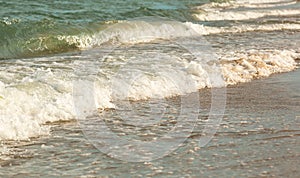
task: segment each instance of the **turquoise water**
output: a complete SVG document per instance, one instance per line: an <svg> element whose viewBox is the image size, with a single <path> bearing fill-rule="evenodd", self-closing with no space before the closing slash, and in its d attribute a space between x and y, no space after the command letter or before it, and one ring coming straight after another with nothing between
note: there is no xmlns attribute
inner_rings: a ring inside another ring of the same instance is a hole
<svg viewBox="0 0 300 178"><path fill-rule="evenodd" d="M193 6L203 1L195 1L190 0L186 1L142 1L136 0L114 1L98 1L53 1L49 2L43 1L17 1L1 2L0 11L0 33L3 34L0 38L0 58L10 58L32 56L39 56L47 54L77 50L76 44L70 44L62 40L57 39L59 35L63 36L85 34L92 34L98 32L105 23L121 20L126 20L139 17L150 16L164 17L181 21L189 21L192 19L190 11ZM42 45L43 49L39 49Z"/></svg>
<svg viewBox="0 0 300 178"><path fill-rule="evenodd" d="M51 2L39 1L15 1L1 2L0 11L0 33L4 34L0 36L0 59L29 57L63 53L66 52L80 50L78 41L74 42L66 41L64 37L86 35L93 35L106 28L108 23L112 24L117 23L122 20L131 20L135 18L148 17L160 17L182 22L189 22L211 26L223 27L226 26L233 27L239 24L252 25L258 23L267 24L286 23L297 24L297 20L292 19L284 21L282 18L271 18L273 15L266 14L263 21L233 21L229 21L220 14L221 20L215 21L206 20L206 21L198 20L194 15L206 13L206 9L197 8L198 6L211 2L207 0L187 0L161 1L157 0L142 1L136 0L114 1L56 1ZM299 2L298 4L286 5L274 8L261 8L260 11L277 10L284 10L289 9L294 11L299 9ZM258 8L241 7L243 8L237 8L232 12L254 11ZM239 17L239 14L232 13L232 17ZM214 2L223 2L221 1L211 1Z"/></svg>
<svg viewBox="0 0 300 178"><path fill-rule="evenodd" d="M92 23L113 20L125 20L129 18L151 15L159 15L168 17L177 16L177 18L190 10L189 7L209 1L182 0L184 1L175 0L173 1L163 1L157 0L147 1L135 0L113 1L106 0L100 1L93 0L85 1L55 1L51 2L39 1L19 1L15 0L8 2L2 2L1 7L1 16L23 21L40 21L45 19L52 20L56 22L67 23L80 24L92 22Z"/></svg>
<svg viewBox="0 0 300 178"><path fill-rule="evenodd" d="M86 1L54 1L50 2L40 1L19 1L15 0L8 2L1 2L1 17L7 17L8 19L27 22L35 22L45 20L45 19L66 24L68 23L75 24L94 23L113 20L125 20L130 18L151 15L170 17L177 17L178 18L189 11L190 7L204 3L209 1L203 1L188 0L178 1L180 0L168 1L155 0L149 1L134 0L114 1L105 0L101 1L92 0Z"/></svg>

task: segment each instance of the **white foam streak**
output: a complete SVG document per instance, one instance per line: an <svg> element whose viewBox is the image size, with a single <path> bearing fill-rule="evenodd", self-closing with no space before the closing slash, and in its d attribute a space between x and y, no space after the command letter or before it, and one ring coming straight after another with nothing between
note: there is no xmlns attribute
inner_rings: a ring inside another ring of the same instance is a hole
<svg viewBox="0 0 300 178"><path fill-rule="evenodd" d="M289 16L300 15L300 10L292 7L293 4L296 4L296 1L263 1L239 0L234 2L224 3L212 3L203 5L195 8L197 9L201 9L206 12L196 13L194 15L198 20L203 21L209 21L232 20L243 20L256 19L269 16ZM283 9L284 6L288 6Z"/></svg>
<svg viewBox="0 0 300 178"><path fill-rule="evenodd" d="M267 11L265 10L245 11L229 11L221 12L223 11L214 10L213 12L209 12L204 14L195 14L195 15L198 20L205 21L210 21L229 20L242 20L255 19L267 16L285 16L296 15L300 15L300 10L271 10Z"/></svg>
<svg viewBox="0 0 300 178"><path fill-rule="evenodd" d="M296 1L294 0L236 0L237 3L242 4L246 4L244 3L249 4L279 4L292 3L296 3Z"/></svg>
<svg viewBox="0 0 300 178"><path fill-rule="evenodd" d="M242 25L230 27L219 27L221 28L215 27L205 27L207 34L211 34L228 33L238 33L256 31L267 31L286 30L300 30L300 24L290 24L286 23L288 24L275 24L257 25Z"/></svg>

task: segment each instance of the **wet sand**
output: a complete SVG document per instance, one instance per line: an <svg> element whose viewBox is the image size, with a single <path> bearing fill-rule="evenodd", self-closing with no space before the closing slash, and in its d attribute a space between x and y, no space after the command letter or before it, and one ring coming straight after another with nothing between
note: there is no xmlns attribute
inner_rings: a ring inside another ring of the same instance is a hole
<svg viewBox="0 0 300 178"><path fill-rule="evenodd" d="M171 154L155 161L142 163L128 163L109 157L98 150L85 138L76 122L64 123L59 123L53 127L51 136L35 139L30 142L18 143L24 146L18 146L14 143L5 143L8 151L1 154L0 159L0 177L13 176L66 176L77 177L81 176L94 177L106 176L142 177L148 176L167 177L295 177L299 177L300 151L300 85L299 81L300 69L289 73L278 74L251 82L228 87L226 111L220 126L212 141L202 148L198 148L198 140L201 136L203 121L200 122L184 145ZM210 103L210 90L200 90L201 111L206 113Z"/></svg>

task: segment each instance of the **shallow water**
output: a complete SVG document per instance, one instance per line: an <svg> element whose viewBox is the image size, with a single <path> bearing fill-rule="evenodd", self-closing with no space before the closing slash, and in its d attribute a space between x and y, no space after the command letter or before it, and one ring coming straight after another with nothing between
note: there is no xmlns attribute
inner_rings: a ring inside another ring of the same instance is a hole
<svg viewBox="0 0 300 178"><path fill-rule="evenodd" d="M299 80L300 69L296 71L267 78L228 88L226 110L224 117L217 132L210 143L204 147L199 148L198 144L208 112L211 94L209 90L200 90L201 115L194 130L184 144L172 153L162 158L150 162L130 163L118 160L107 155L95 148L82 132L77 122L63 123L53 125L50 137L45 137L21 144L25 146L6 146L11 151L6 155L2 155L0 172L2 176L75 176L86 176L90 177L107 176L140 176L177 177L181 176L204 177L214 177L218 176L233 177L239 176L254 177L260 176L295 177L300 174L297 166L299 162L299 118L300 114L299 101ZM175 106L177 102L175 98L169 101L169 105ZM136 135L143 131L134 130ZM142 139L150 139L145 136L140 135ZM153 132L159 133L159 128ZM115 118L110 116L105 119ZM163 129L169 127L165 125ZM126 133L127 129L122 131Z"/></svg>
<svg viewBox="0 0 300 178"><path fill-rule="evenodd" d="M0 39L0 177L49 176L94 177L107 176L142 177L146 176L171 177L264 177L298 177L299 151L299 73L300 45L299 2L280 0L238 0L231 3L208 3L208 1L174 1L170 2L129 0L125 1L92 1L76 3L65 1L43 3L39 2L15 1L2 3L0 11Z"/></svg>
<svg viewBox="0 0 300 178"><path fill-rule="evenodd" d="M30 2L15 1L5 2L1 8L0 30L1 34L0 47L0 124L0 140L23 140L49 134L51 127L44 126L45 123L63 120L74 120L77 116L75 103L82 103L72 101L81 98L82 90L92 86L83 82L96 81L95 108L101 109L114 108L117 103L124 99L137 100L153 98L162 98L186 94L205 88L225 86L250 81L257 78L266 77L274 73L288 72L296 68L295 59L299 58L299 4L295 1L253 1L245 2L240 0L229 3L213 3L194 1L175 1L171 3L159 1L140 1L132 0L110 3L106 1L101 2L91 1L84 3L72 3L68 1L54 3Z"/></svg>

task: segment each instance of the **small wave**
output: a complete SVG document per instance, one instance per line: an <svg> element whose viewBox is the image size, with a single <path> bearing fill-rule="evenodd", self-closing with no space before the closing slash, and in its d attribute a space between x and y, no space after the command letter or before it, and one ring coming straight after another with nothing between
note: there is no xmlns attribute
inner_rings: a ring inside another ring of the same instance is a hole
<svg viewBox="0 0 300 178"><path fill-rule="evenodd" d="M50 127L45 123L63 120L72 120L76 118L73 100L73 81L77 78L76 69L88 66L91 59L98 59L99 55L94 56L93 51L106 46L136 44L157 40L170 41L177 38L189 38L194 36L224 33L236 33L253 31L296 30L300 30L300 24L293 23L255 24L245 24L223 27L206 26L189 22L176 22L163 19L155 20L144 18L127 21L116 21L83 27L73 26L60 26L51 22L45 22L35 25L32 31L26 32L27 26L22 28L13 21L6 20L1 27L5 32L14 31L1 41L0 58L20 58L11 63L0 65L0 140L23 140L50 134ZM118 89L114 93L111 84L114 72L125 66L127 58L123 54L129 51L117 53L118 59L108 56L103 63L96 63L101 69L95 83L96 108L102 109L115 107L114 103L123 99L140 100L158 97L162 98L185 94L204 88L217 87L209 79L209 74L217 70L215 65L206 65L207 62L215 63L216 61L205 61L190 59L183 59L177 56L163 58L161 54L159 58L151 53L140 56L141 60L130 66L129 70L123 71L131 77L137 77L133 71L147 70L150 65L162 70L160 75L145 75L132 82L126 79L127 75L121 76L121 82L117 82L114 87ZM274 50L250 50L221 56L218 62L225 81L225 85L232 85L243 82L248 82L254 79L268 76L274 73L287 72L297 68L295 60L300 58L299 52ZM235 5L231 3L223 4L210 4L210 9L206 9L209 16L208 20L222 20L227 19L231 20L248 19L243 12L229 10L238 7L276 7L282 5L281 0L272 1L264 0L263 4L256 1L244 0ZM256 18L268 15L288 15L299 14L298 10L287 11L283 10L271 10L266 12L260 11L250 11L252 18ZM172 81L177 74L178 79L184 83L186 78L190 78L196 87L183 90L178 90ZM85 51L72 56L63 54L56 56L38 57L34 59L26 59L26 63L22 58L35 56L43 56L77 50ZM225 8L228 12L219 12L218 16L211 11L219 8ZM129 91L122 86L132 86ZM198 14L200 20L202 14ZM144 61L148 58L152 59L148 61ZM242 2L247 2L244 6Z"/></svg>
<svg viewBox="0 0 300 178"><path fill-rule="evenodd" d="M98 46L100 46L105 43L130 43L132 44L152 41L156 39L172 39L172 38L197 35L206 33L204 28L200 28L203 27L199 25L198 28L197 33L195 32L195 28L190 28L190 24L184 24L180 22L171 21L163 20L150 21L146 20L134 20L130 21L121 21L109 27L102 31L89 35L84 34L76 36L61 36L58 38L65 40L70 44L77 44L78 47L82 49L86 49Z"/></svg>
<svg viewBox="0 0 300 178"><path fill-rule="evenodd" d="M237 25L229 27L213 27L196 24L189 22L184 23L175 21L170 21L165 19L151 20L147 19L139 19L128 21L117 21L104 23L92 27L80 28L74 27L70 31L66 31L65 28L57 29L54 34L47 31L45 32L34 35L27 38L27 36L16 39L9 40L7 43L2 43L0 59L15 58L21 58L36 57L73 51L85 50L106 45L120 43L133 44L152 41L158 39L163 39L168 40L177 38L222 33L236 33L252 31L256 31L289 30L300 30L300 25L292 23L276 24L253 24Z"/></svg>
<svg viewBox="0 0 300 178"><path fill-rule="evenodd" d="M145 18L146 19L140 19L128 21L121 21L96 25L96 27L90 27L74 29L70 33L75 33L74 36L64 29L57 29L57 34L53 34L53 32L48 32L38 33L32 37L27 37L27 36L12 40L8 39L8 42L2 45L0 58L16 58L40 56L78 50L83 50L111 43L135 43L146 42L158 39L170 39L180 37L195 35L200 35L187 25L184 25L180 22L170 21L163 19L154 20ZM198 32L200 32L200 28L198 28ZM203 27L202 30L206 30Z"/></svg>
<svg viewBox="0 0 300 178"><path fill-rule="evenodd" d="M55 24L54 22L49 20L45 20L37 22L31 22L21 21L17 23L12 23L13 20L9 20L10 23L0 24L0 32L6 35L0 36L0 59L17 58L24 58L29 57L40 56L64 52L77 49L75 44L69 44L65 41L60 40L57 38L59 34L74 33L71 29L75 27L70 27L71 31L62 25Z"/></svg>
<svg viewBox="0 0 300 178"><path fill-rule="evenodd" d="M72 71L75 66L81 67L85 64L88 64L88 60L79 61L69 64L60 62L56 57L43 62L43 57L39 63L40 67L36 68L32 68L28 62L16 61L14 65L2 66L7 69L0 72L0 76L6 83L0 82L0 140L23 140L49 134L51 129L44 123L62 120L73 120L76 116L74 107L72 91L74 75ZM214 71L213 67L205 66L199 61L191 61L179 59L165 60L167 66L172 67L168 69L160 67L166 75L158 76L143 76L133 82L125 79L115 85L127 86L128 85L132 86L130 90L122 91L124 87L120 87L115 96L112 92L111 79L111 74L114 69L109 66L114 65L119 65L111 60L108 61L108 71L104 73L102 68L102 76L95 84L95 95L97 108L102 109L115 107L113 102L117 102L116 97L125 99L136 100L145 99L153 97L165 97L184 94L174 86L174 83L169 79L176 73L182 76L189 76L188 78L193 80L197 89L190 88L185 91L186 92L207 87L213 87L209 81L208 73ZM299 58L300 54L294 51L280 50L266 51L252 50L245 52L237 52L233 54L225 56L221 56L220 65L226 85L231 85L243 82L248 82L254 79L268 76L274 73L286 72L296 69L296 64L295 59ZM129 65L134 68L127 73L135 76L130 71L142 70L135 65ZM52 64L47 61L53 61L58 60ZM178 68L179 63L183 68ZM179 79L184 81L184 77ZM155 59L150 56L152 60Z"/></svg>
<svg viewBox="0 0 300 178"><path fill-rule="evenodd" d="M1 80L0 85L0 140L23 140L49 134L51 128L44 123L62 120L73 120L76 116L74 109L73 97L72 93L73 81L76 76L74 70L83 66L89 66L89 58L98 58L88 52L95 47L99 47L108 43L129 43L133 44L152 41L158 39L188 38L198 34L206 35L216 33L241 32L257 30L294 29L300 29L300 25L293 24L289 27L285 24L254 26L247 25L243 26L222 28L205 26L197 24L168 21L158 21L136 20L134 21L124 21L108 23L106 28L90 33L84 33L77 35L57 35L46 40L44 44L56 44L58 39L60 44L71 46L77 49L86 50L86 53L70 56L60 56L46 57L22 60L17 60L10 63L1 65L0 76ZM156 97L167 97L186 94L177 88L170 79L175 73L193 80L196 88L186 88L185 92L192 92L205 87L214 87L209 78L209 73L217 69L203 64L208 61L186 60L176 57L161 61L161 54L155 63L156 56L151 57L151 65L162 65L162 61L169 68L157 66L165 76L159 76L147 75L132 83L124 78L123 83L116 83L117 86L134 85L129 91L120 87L116 95L112 94L111 76L116 67L127 61L123 56L118 62L108 57L106 69L102 64L101 76L95 85L96 91L95 96L97 101L96 106L101 109L115 107L113 101L124 99L138 100ZM265 51L254 50L245 52L236 52L227 56L221 56L219 64L227 86L243 82L248 82L254 79L268 76L274 73L287 72L296 69L295 59L300 59L300 54L294 51ZM128 75L135 75L131 71L141 70L148 66L139 61L142 65L129 65L134 67L129 71ZM151 53L144 58L142 55L141 59L148 59ZM184 82L184 78L177 78ZM53 45L54 50L57 45ZM30 45L39 43L34 42Z"/></svg>
<svg viewBox="0 0 300 178"><path fill-rule="evenodd" d="M266 4L267 1L234 1L236 2L224 3L216 3L206 4L195 9L203 9L202 13L195 13L194 15L198 20L205 21L210 21L231 20L243 20L256 19L269 16L291 16L300 15L299 9L293 8L292 4L296 4L296 1L275 1L279 4Z"/></svg>

